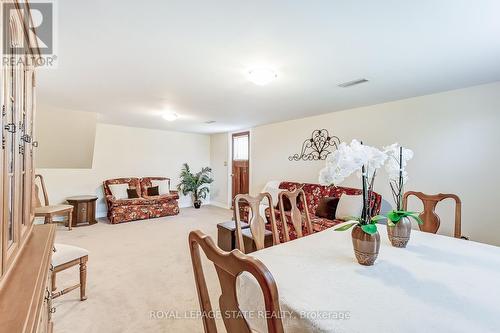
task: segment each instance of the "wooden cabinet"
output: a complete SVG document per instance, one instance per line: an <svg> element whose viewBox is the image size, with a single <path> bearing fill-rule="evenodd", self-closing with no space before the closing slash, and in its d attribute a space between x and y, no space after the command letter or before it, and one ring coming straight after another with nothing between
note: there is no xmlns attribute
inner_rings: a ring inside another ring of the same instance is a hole
<svg viewBox="0 0 500 333"><path fill-rule="evenodd" d="M35 109L35 68L29 65L38 54L33 54L32 48L21 48L27 51L19 51L19 47L26 44L26 37L33 33L24 25L30 21L28 4L24 2L1 0L2 35L7 37L4 44L8 49L2 49L1 86L1 127L0 184L0 332L50 332L52 326L50 319L51 299L50 266L55 230L53 225L33 226L34 212L32 198L34 183L33 150L34 113ZM9 10L4 10L5 2L11 6Z"/></svg>

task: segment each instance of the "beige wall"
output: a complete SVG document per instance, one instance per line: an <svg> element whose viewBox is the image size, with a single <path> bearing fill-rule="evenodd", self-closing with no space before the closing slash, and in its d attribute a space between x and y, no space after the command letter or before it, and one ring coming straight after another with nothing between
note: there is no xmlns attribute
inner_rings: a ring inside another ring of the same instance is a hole
<svg viewBox="0 0 500 333"><path fill-rule="evenodd" d="M230 183L229 179L230 163L229 149L230 141L229 135L225 132L220 134L214 134L210 136L210 162L213 169L213 175L214 181L211 185L211 193L210 198L212 204L223 207L229 207L228 194L229 190L228 187Z"/></svg>
<svg viewBox="0 0 500 333"><path fill-rule="evenodd" d="M39 142L39 146L37 150L36 168L92 168L97 119L97 113L47 108L42 106L37 109L36 116L36 138Z"/></svg>
<svg viewBox="0 0 500 333"><path fill-rule="evenodd" d="M98 215L104 217L106 210L102 196L102 181L109 178L128 177L166 176L171 178L173 189L177 184L182 163L187 162L193 170L198 170L202 167L210 165L210 137L206 135L136 128L103 124L97 124L95 146L93 157L93 165L91 169L38 169L37 172L41 173L45 178L51 202L56 203L63 202L67 196L86 194L94 194L99 196L98 205ZM181 206L191 205L191 198L182 197L180 201Z"/></svg>
<svg viewBox="0 0 500 333"><path fill-rule="evenodd" d="M308 138L314 129L325 128L345 142L355 138L362 140L367 144L379 147L396 141L414 150L415 156L408 168L410 179L406 189L434 193L457 193L463 201L463 233L478 241L500 245L500 218L496 209L500 199L500 175L497 169L500 162L498 145L500 141L500 83L479 86L360 108L256 127L252 130L250 172L252 193L258 193L269 179L288 180L318 183L318 171L323 167L324 162L298 161L289 161L288 156L299 152L304 139ZM452 205L446 204L437 212L442 215L441 233L450 235L452 231ZM375 190L383 195L386 200L392 202L385 172L381 172L375 184ZM349 186L359 187L359 180L355 176L344 183ZM413 203L413 208L420 208Z"/></svg>

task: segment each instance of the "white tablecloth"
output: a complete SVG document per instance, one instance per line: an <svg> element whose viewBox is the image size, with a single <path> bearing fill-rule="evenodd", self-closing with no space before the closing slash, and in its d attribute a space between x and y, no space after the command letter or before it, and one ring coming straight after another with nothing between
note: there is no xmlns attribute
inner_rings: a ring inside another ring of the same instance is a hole
<svg viewBox="0 0 500 333"><path fill-rule="evenodd" d="M380 333L397 332L500 332L500 248L479 243L425 233L413 230L411 239L406 249L399 249L391 246L384 226L378 226L382 242L378 259L373 267L360 266L355 259L352 246L350 232L337 232L330 229L293 241L256 252L252 254L266 265L276 280L284 319L285 332L369 332ZM264 310L262 294L255 280L250 275L242 275L239 279L238 295L241 307L252 328L258 332L267 332L265 321L258 311Z"/></svg>

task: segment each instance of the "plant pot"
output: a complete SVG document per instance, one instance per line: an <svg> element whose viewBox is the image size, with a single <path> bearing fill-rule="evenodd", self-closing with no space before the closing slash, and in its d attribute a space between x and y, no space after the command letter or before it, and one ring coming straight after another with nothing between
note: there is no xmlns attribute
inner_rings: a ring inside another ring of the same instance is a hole
<svg viewBox="0 0 500 333"><path fill-rule="evenodd" d="M378 232L372 235L366 233L362 230L360 226L355 226L352 230L352 241L355 254L357 260L359 264L367 266L373 265L378 256L380 245L380 236Z"/></svg>
<svg viewBox="0 0 500 333"><path fill-rule="evenodd" d="M411 221L406 217L402 217L400 221L393 226L387 226L387 230L389 239L394 247L405 248L410 238L411 230Z"/></svg>
<svg viewBox="0 0 500 333"><path fill-rule="evenodd" d="M201 200L195 200L193 203L194 207L197 209L199 209L201 206L201 202L202 204Z"/></svg>

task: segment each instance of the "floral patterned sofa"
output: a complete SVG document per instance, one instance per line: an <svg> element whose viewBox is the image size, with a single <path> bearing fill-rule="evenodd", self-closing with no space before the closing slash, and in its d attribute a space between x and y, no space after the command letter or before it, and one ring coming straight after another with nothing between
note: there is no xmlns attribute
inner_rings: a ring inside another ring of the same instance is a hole
<svg viewBox="0 0 500 333"><path fill-rule="evenodd" d="M151 180L169 180L169 178L161 177L147 177L145 178L121 178L105 180L103 184L105 199L108 211L107 215L110 222L114 224L131 221L145 219L175 215L179 213L178 201L179 197L177 191L171 191L167 194L156 196L147 196L147 187L151 187ZM113 197L109 185L113 184L128 184L129 188L135 188L139 197L134 199L117 199Z"/></svg>
<svg viewBox="0 0 500 333"><path fill-rule="evenodd" d="M308 209L314 232L319 232L334 226L345 221L339 220L331 220L316 216L315 213L320 201L324 197L339 197L344 193L348 195L358 195L362 194L362 190L353 188L345 187L325 186L317 184L292 182L284 181L279 184L279 189L292 191L298 187L302 186L305 193ZM372 215L377 215L380 211L382 198L379 194L374 192L372 195L371 205L372 209ZM278 230L280 234L281 241L283 241L283 228L281 214L277 205L274 207ZM290 239L295 239L297 238L294 226L291 222L289 212L285 212L288 225ZM303 224L302 234L307 236L308 232ZM269 207L266 210L266 216L270 221L270 216ZM268 230L272 230L269 223L265 226ZM298 208L302 210L302 204L299 202Z"/></svg>

